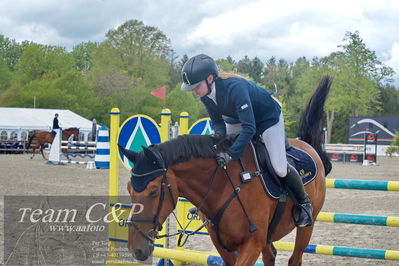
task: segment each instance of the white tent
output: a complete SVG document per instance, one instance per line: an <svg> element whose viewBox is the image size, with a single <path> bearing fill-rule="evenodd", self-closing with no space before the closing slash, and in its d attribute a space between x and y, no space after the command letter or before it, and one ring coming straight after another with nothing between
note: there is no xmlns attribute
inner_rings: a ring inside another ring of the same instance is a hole
<svg viewBox="0 0 399 266"><path fill-rule="evenodd" d="M52 128L52 124L55 113L59 113L59 124L61 128L78 127L80 131L86 135L92 130L92 121L89 120L69 110L53 109L24 108L0 107L0 139L4 140L12 138L17 138L22 140L26 139L27 131L37 130L50 131Z"/></svg>

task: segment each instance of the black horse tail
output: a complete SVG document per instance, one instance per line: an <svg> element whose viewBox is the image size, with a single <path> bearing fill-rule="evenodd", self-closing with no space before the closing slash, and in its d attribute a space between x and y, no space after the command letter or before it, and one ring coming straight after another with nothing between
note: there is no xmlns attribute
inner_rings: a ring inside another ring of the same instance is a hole
<svg viewBox="0 0 399 266"><path fill-rule="evenodd" d="M37 132L34 132L29 138L28 143L26 145L25 149L28 150L29 149L31 144L33 140L36 135Z"/></svg>
<svg viewBox="0 0 399 266"><path fill-rule="evenodd" d="M324 109L324 105L328 95L332 82L332 78L329 76L325 76L320 82L316 90L313 95L310 99L308 104L300 119L299 131L299 135L300 139L306 142L312 146L316 150L320 157L323 163L325 170L325 177L329 174L332 168L332 165L329 158L323 148L322 143L323 142L322 135L322 129L325 116Z"/></svg>

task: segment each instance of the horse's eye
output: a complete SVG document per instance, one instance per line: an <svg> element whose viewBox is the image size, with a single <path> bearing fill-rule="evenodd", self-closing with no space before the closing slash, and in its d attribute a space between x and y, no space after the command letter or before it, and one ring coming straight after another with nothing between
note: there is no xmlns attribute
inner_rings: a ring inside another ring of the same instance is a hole
<svg viewBox="0 0 399 266"><path fill-rule="evenodd" d="M157 188L153 188L155 189L152 189L149 195L149 196L154 198L155 197L156 197L158 193L158 189Z"/></svg>

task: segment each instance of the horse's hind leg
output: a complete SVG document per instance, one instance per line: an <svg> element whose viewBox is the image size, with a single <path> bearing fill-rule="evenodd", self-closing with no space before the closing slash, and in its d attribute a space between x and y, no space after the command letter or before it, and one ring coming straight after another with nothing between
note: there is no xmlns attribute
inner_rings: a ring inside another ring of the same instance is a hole
<svg viewBox="0 0 399 266"><path fill-rule="evenodd" d="M311 238L314 226L313 224L312 226L306 227L298 227L297 229L295 243L295 247L292 256L290 257L288 265L291 266L298 266L302 265L302 257L305 250L308 245Z"/></svg>
<svg viewBox="0 0 399 266"><path fill-rule="evenodd" d="M277 251L274 246L272 242L270 245L266 245L262 250L262 259L265 266L271 265L272 266L276 265L275 264L275 261L277 253Z"/></svg>

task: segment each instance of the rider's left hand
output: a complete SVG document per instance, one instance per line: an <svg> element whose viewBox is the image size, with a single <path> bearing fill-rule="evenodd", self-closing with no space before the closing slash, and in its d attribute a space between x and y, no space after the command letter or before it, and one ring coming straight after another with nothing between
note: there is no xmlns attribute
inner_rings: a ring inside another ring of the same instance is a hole
<svg viewBox="0 0 399 266"><path fill-rule="evenodd" d="M216 160L219 166L222 167L226 166L232 159L232 158L228 153L224 152L221 152L216 155Z"/></svg>

